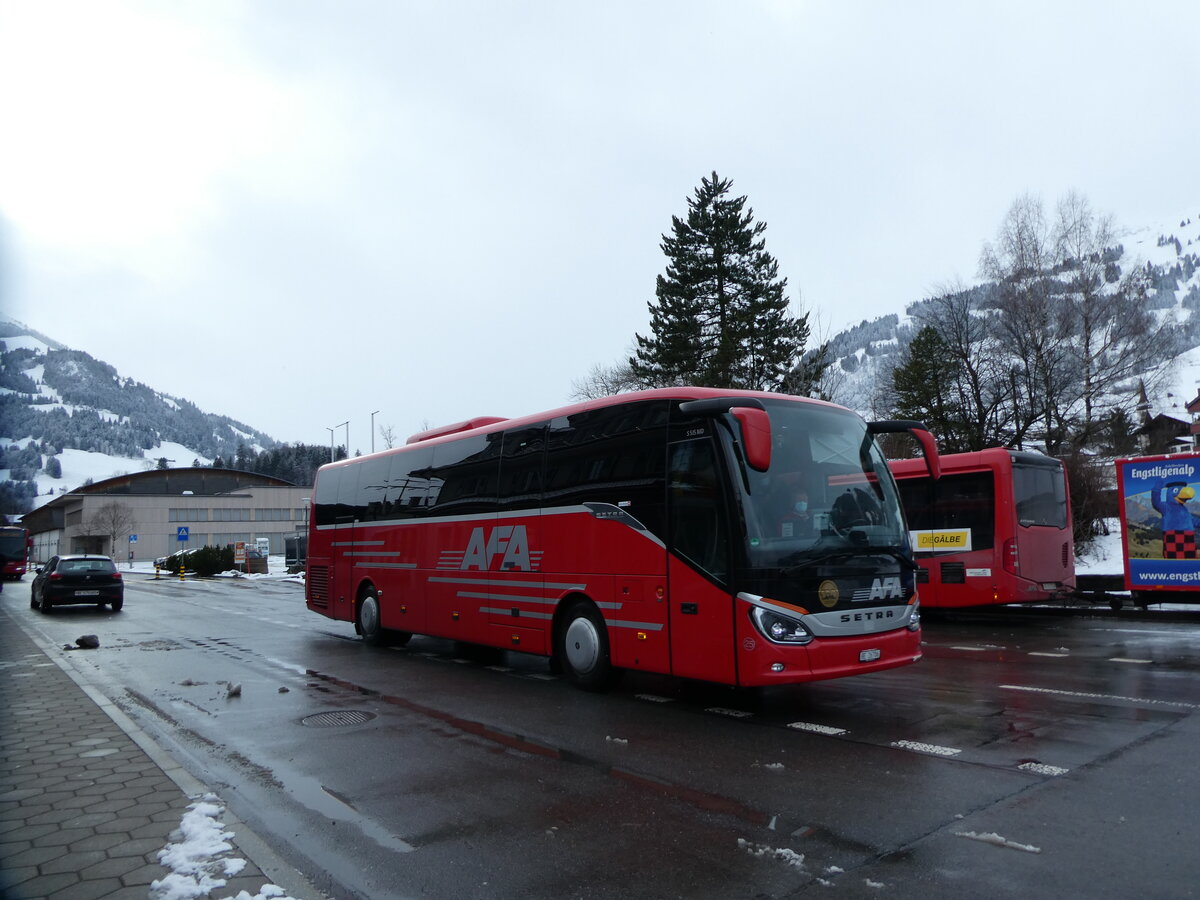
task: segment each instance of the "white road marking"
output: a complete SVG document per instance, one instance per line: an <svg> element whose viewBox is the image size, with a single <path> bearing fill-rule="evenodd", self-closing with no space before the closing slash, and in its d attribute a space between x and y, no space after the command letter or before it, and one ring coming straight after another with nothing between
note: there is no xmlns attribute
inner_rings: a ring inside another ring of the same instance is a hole
<svg viewBox="0 0 1200 900"><path fill-rule="evenodd" d="M799 730L815 733L829 735L842 735L848 733L846 729L804 722L789 723L787 727Z"/></svg>
<svg viewBox="0 0 1200 900"><path fill-rule="evenodd" d="M961 753L961 749L952 748L939 746L926 743L902 740L900 741L895 741L890 744L893 748L903 749L926 754L947 757L955 756Z"/></svg>
<svg viewBox="0 0 1200 900"><path fill-rule="evenodd" d="M998 685L1002 689L1047 694L1075 699L1092 700L1114 700L1142 704L1178 707L1186 709L1200 709L1200 704L1189 703L1181 701L1174 701L1084 692L1076 692L1046 688L1011 685Z"/></svg>

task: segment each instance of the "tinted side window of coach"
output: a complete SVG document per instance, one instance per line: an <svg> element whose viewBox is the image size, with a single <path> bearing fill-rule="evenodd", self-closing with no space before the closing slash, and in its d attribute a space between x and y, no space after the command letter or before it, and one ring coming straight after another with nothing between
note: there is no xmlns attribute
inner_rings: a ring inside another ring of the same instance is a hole
<svg viewBox="0 0 1200 900"><path fill-rule="evenodd" d="M544 461L546 424L541 423L529 427L504 432L499 484L500 509L506 511L535 509L541 505Z"/></svg>
<svg viewBox="0 0 1200 900"><path fill-rule="evenodd" d="M667 401L642 401L587 411L550 421L546 439L547 446L544 500L545 507L575 506L587 502L600 502L618 505L657 535L662 535L665 517Z"/></svg>
<svg viewBox="0 0 1200 900"><path fill-rule="evenodd" d="M432 502L431 489L431 479L433 459L433 446L424 446L390 456L389 484L387 494L392 518L398 519L411 518L424 515Z"/></svg>
<svg viewBox="0 0 1200 900"><path fill-rule="evenodd" d="M497 432L485 435L465 438L435 446L430 478L431 514L438 516L494 512L497 507L498 476L501 434Z"/></svg>

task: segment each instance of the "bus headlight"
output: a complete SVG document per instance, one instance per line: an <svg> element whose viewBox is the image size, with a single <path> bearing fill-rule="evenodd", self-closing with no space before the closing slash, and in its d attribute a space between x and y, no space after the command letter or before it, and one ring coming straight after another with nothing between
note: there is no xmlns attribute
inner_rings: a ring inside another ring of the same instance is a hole
<svg viewBox="0 0 1200 900"><path fill-rule="evenodd" d="M795 644L807 644L813 640L813 636L798 619L790 617L759 607L753 607L752 612L752 617L759 631L769 640L776 643Z"/></svg>
<svg viewBox="0 0 1200 900"><path fill-rule="evenodd" d="M911 611L911 617L907 627L909 631L916 631L920 629L920 619L919 600L914 598Z"/></svg>

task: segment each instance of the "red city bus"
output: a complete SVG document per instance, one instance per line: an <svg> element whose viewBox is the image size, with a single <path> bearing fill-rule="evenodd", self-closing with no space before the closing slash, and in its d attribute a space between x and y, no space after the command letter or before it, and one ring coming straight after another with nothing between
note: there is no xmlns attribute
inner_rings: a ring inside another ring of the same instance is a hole
<svg viewBox="0 0 1200 900"><path fill-rule="evenodd" d="M28 564L28 556L32 545L32 541L26 528L15 526L0 526L0 557L3 561L0 576L7 580L19 579L26 573Z"/></svg>
<svg viewBox="0 0 1200 900"><path fill-rule="evenodd" d="M571 682L590 690L607 687L624 668L740 685L762 685L832 678L910 664L921 657L915 572L895 484L873 434L910 430L938 461L933 438L920 422L867 423L847 409L818 401L768 393L679 388L630 393L513 420L482 418L414 435L406 446L323 466L316 477L308 541L306 599L309 610L353 623L367 642L405 644L414 633L550 656ZM806 493L808 507L797 512L798 492Z"/></svg>
<svg viewBox="0 0 1200 900"><path fill-rule="evenodd" d="M1065 468L1061 461L1034 453L999 448L940 456L942 478L930 480L920 459L889 462L898 484L916 557L921 566L918 579L921 601L927 607L961 607L1061 599L1075 590L1072 524Z"/></svg>

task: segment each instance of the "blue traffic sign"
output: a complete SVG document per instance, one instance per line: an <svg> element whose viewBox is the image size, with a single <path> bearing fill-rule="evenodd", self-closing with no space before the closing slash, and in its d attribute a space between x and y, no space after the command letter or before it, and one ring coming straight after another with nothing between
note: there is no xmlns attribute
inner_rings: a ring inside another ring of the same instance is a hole
<svg viewBox="0 0 1200 900"><path fill-rule="evenodd" d="M189 530L187 526L179 526L177 529L177 540L183 542L188 540Z"/></svg>
<svg viewBox="0 0 1200 900"><path fill-rule="evenodd" d="M136 543L138 540L138 534L131 534L129 537L129 543Z"/></svg>

